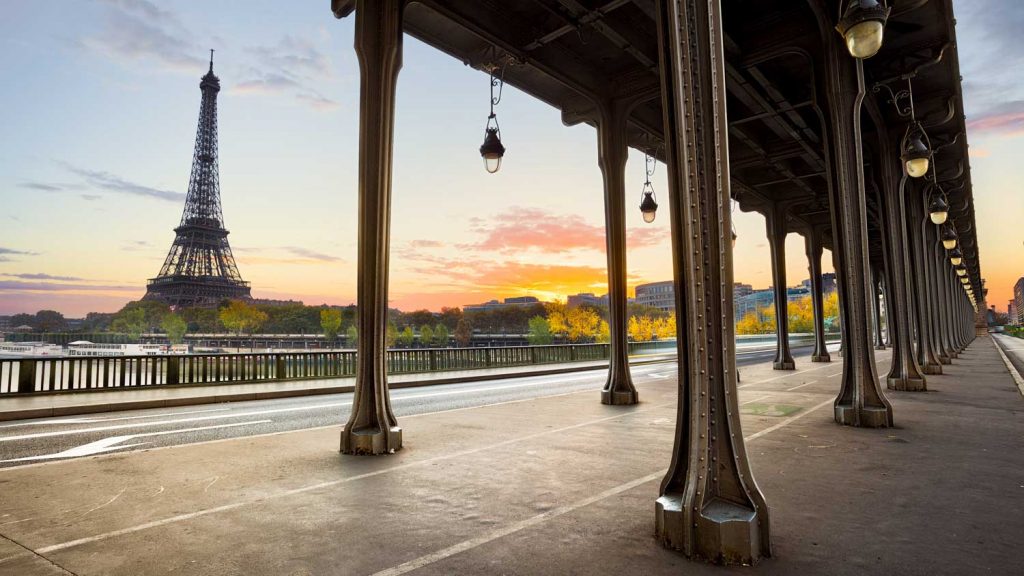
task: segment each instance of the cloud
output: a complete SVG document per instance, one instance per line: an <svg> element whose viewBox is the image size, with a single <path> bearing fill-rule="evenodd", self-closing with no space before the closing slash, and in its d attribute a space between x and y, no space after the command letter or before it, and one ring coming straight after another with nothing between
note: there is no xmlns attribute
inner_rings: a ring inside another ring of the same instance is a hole
<svg viewBox="0 0 1024 576"><path fill-rule="evenodd" d="M472 225L473 229L484 236L478 243L462 246L473 250L512 253L529 250L547 253L562 253L574 250L587 250L604 251L606 247L605 226L590 224L578 215L558 214L535 208L514 207L505 212L493 217L489 221L479 220ZM630 247L635 248L655 245L668 240L669 236L661 228L635 229L628 239Z"/></svg>
<svg viewBox="0 0 1024 576"><path fill-rule="evenodd" d="M25 251L2 247L0 247L0 255L5 255L28 256L35 256L40 254L36 252Z"/></svg>
<svg viewBox="0 0 1024 576"><path fill-rule="evenodd" d="M310 264L330 262L344 262L342 258L303 247L295 246L258 247L234 246L233 252L248 255L239 259L247 265L259 265L263 264L274 265ZM275 252L288 254L287 256L267 255Z"/></svg>
<svg viewBox="0 0 1024 576"><path fill-rule="evenodd" d="M18 273L14 274L6 273L2 276L18 278L25 280L42 280L65 281L84 281L85 279L77 277L63 276L58 276L42 273Z"/></svg>
<svg viewBox="0 0 1024 576"><path fill-rule="evenodd" d="M436 240L424 240L414 240L408 243L412 248L433 248L442 247L445 245L441 242Z"/></svg>
<svg viewBox="0 0 1024 576"><path fill-rule="evenodd" d="M8 281L0 280L0 292L41 291L134 291L140 290L140 286L95 285L93 284L69 283Z"/></svg>
<svg viewBox="0 0 1024 576"><path fill-rule="evenodd" d="M97 34L80 39L81 45L115 58L134 60L148 60L158 62L171 69L194 71L203 67L207 61L197 56L204 52L193 42L187 29L173 13L145 0L103 0L107 6L103 27Z"/></svg>
<svg viewBox="0 0 1024 576"><path fill-rule="evenodd" d="M1005 135L1018 135L1024 133L1024 100L1014 100L1000 103L991 107L980 114L970 117L967 123L967 127L971 134L991 133Z"/></svg>
<svg viewBox="0 0 1024 576"><path fill-rule="evenodd" d="M338 102L314 93L300 93L295 95L296 99L307 104L315 110L324 111L335 109L341 105Z"/></svg>
<svg viewBox="0 0 1024 576"><path fill-rule="evenodd" d="M65 191L66 187L65 185L36 182L26 182L19 184L19 187L36 190L47 192L58 192Z"/></svg>
<svg viewBox="0 0 1024 576"><path fill-rule="evenodd" d="M972 158L987 158L991 156L991 151L986 148L969 148L969 156Z"/></svg>
<svg viewBox="0 0 1024 576"><path fill-rule="evenodd" d="M80 168L65 162L59 162L69 171L83 178L89 186L108 192L119 194L130 195L153 198L180 203L184 201L186 195L180 192L158 189L131 182L108 172L91 170ZM96 195L83 195L84 197ZM91 200L98 198L85 198Z"/></svg>
<svg viewBox="0 0 1024 576"><path fill-rule="evenodd" d="M231 89L237 93L246 94L290 93L299 102L319 111L328 111L339 107L339 102L324 96L312 87L332 75L330 60L310 39L286 35L273 45L249 47L246 52L257 62L249 69L248 76Z"/></svg>
<svg viewBox="0 0 1024 576"><path fill-rule="evenodd" d="M341 258L314 251L306 248L300 247L291 246L283 248L288 252L306 259L329 262L337 262L342 260Z"/></svg>

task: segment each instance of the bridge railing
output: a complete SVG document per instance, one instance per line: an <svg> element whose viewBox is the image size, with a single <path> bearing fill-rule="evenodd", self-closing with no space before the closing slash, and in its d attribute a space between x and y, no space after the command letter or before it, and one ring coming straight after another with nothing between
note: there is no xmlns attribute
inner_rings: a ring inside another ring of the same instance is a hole
<svg viewBox="0 0 1024 576"><path fill-rule="evenodd" d="M234 383L346 377L355 376L356 354L354 350L335 351L95 357L87 356L0 359L0 395L150 387L159 386ZM511 367L604 360L609 356L609 344L566 344L559 345L510 347L396 349L387 351L388 373L401 374ZM631 353L640 354L659 350L670 351L675 349L675 340L630 344Z"/></svg>

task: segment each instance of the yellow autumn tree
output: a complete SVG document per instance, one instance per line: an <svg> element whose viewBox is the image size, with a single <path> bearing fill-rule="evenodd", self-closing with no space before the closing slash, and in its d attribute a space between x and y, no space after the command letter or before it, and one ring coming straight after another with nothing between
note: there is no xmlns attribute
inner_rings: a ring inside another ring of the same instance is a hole
<svg viewBox="0 0 1024 576"><path fill-rule="evenodd" d="M597 343L606 343L610 342L610 328L608 322L601 320L598 326L596 340Z"/></svg>
<svg viewBox="0 0 1024 576"><path fill-rule="evenodd" d="M636 342L646 342L652 340L657 333L656 322L648 316L631 316L627 326L627 332L630 338Z"/></svg>
<svg viewBox="0 0 1024 576"><path fill-rule="evenodd" d="M565 317L565 322L567 325L567 336L570 341L577 342L584 341L595 338L598 334L598 328L601 321L600 317L594 309L578 306L567 310Z"/></svg>
<svg viewBox="0 0 1024 576"><path fill-rule="evenodd" d="M675 313L672 313L668 316L655 320L655 334L658 339L670 339L676 337L676 318Z"/></svg>

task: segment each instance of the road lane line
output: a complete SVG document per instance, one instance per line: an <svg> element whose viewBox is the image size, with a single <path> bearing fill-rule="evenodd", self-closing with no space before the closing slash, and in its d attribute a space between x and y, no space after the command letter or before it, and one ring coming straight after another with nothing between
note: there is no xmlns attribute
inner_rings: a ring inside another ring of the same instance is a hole
<svg viewBox="0 0 1024 576"><path fill-rule="evenodd" d="M817 382L817 380L811 380L813 381L804 382L806 383L790 388L789 388L785 391L792 391Z"/></svg>
<svg viewBox="0 0 1024 576"><path fill-rule="evenodd" d="M192 428L109 437L73 448L56 453L3 460L0 463L82 457L105 452L139 446L146 443L139 443L117 446L122 442L139 438L226 428L257 424L273 423L273 420L260 420Z"/></svg>
<svg viewBox="0 0 1024 576"><path fill-rule="evenodd" d="M301 494L389 473L492 450L521 442L588 426L599 423L645 413L662 408L676 405L673 401L597 419L506 440L485 446L437 456L353 476L319 483L220 506L169 517L118 530L43 547L36 550L37 554L45 554L136 532L147 529L175 523L284 497Z"/></svg>
<svg viewBox="0 0 1024 576"><path fill-rule="evenodd" d="M515 523L475 538L470 539L390 568L373 573L372 576L397 576L424 567L542 523L552 519L577 510L661 478L666 474L667 470L660 470L608 489L590 497L570 503ZM773 426L744 438L748 442L789 425L804 416L832 402L827 400L800 414L787 419Z"/></svg>
<svg viewBox="0 0 1024 576"><path fill-rule="evenodd" d="M22 426L56 425L65 424L85 424L112 421L118 421L151 418L166 416L175 416L188 414L231 411L227 407L210 409L159 413L154 414L120 417L98 418L69 418L46 420L31 420L13 424L8 424L0 425L0 428L6 428Z"/></svg>

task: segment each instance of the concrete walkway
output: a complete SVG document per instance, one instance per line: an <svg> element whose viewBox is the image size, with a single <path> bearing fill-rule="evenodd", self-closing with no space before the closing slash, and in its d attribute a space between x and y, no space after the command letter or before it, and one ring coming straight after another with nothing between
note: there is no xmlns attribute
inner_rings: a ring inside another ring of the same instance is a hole
<svg viewBox="0 0 1024 576"><path fill-rule="evenodd" d="M1024 402L989 337L980 338L941 376L929 377L929 393L891 393L897 429L860 430L833 424L831 406L841 365L800 363L796 372L774 372L767 363L744 368L740 400L753 471L770 505L775 556L752 568L727 569L691 562L653 539L654 499L671 450L676 400L675 382L667 379L641 387L642 404L631 407L602 406L589 392L402 418L406 447L396 455L353 458L337 454L339 426L0 470L0 574L204 574L287 575L384 574L724 574L1024 574L1020 542L1024 529ZM879 369L885 370L887 353L879 353Z"/></svg>

